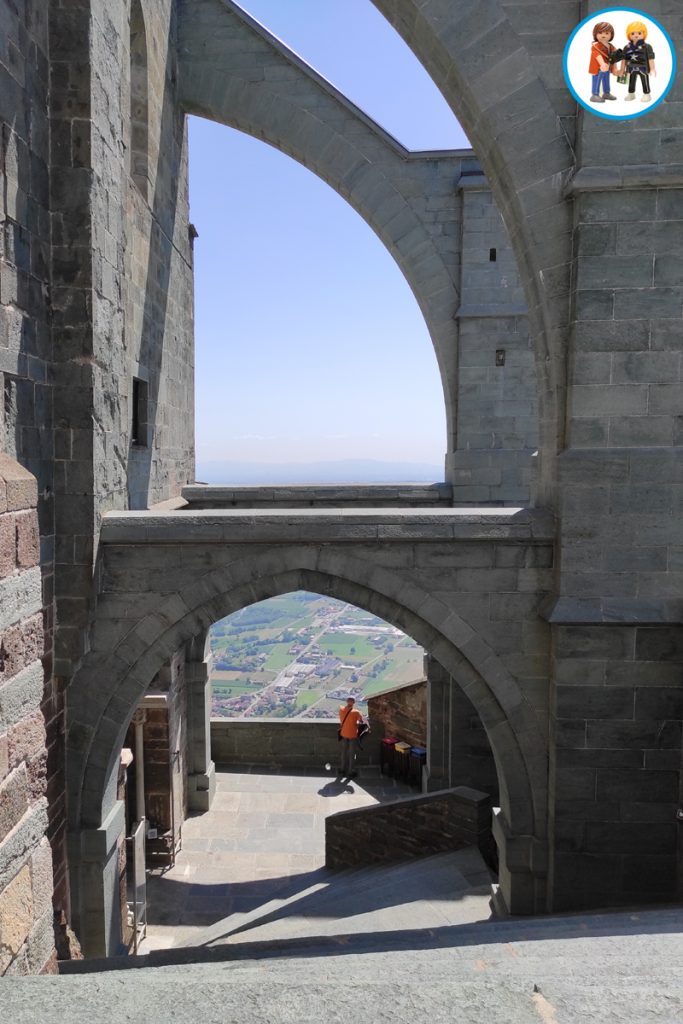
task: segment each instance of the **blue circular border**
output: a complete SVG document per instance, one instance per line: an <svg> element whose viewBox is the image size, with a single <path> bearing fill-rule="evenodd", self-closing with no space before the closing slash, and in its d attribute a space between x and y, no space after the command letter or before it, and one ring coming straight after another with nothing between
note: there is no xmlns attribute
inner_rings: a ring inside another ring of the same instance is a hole
<svg viewBox="0 0 683 1024"><path fill-rule="evenodd" d="M648 13L635 8L620 7L614 5L594 12L582 20L572 32L565 46L563 58L563 73L565 82L571 93L580 106L595 116L600 117L608 121L629 121L646 115L655 109L666 97L673 86L677 71L677 57L671 36L658 20ZM569 50L575 36L588 22L593 21L600 15L612 12L617 10L635 15L648 20L657 26L667 40L672 56L672 70L669 84L656 102L645 109L631 114L621 115L611 115L595 109L595 107L578 95L572 84L568 71L568 56Z"/></svg>

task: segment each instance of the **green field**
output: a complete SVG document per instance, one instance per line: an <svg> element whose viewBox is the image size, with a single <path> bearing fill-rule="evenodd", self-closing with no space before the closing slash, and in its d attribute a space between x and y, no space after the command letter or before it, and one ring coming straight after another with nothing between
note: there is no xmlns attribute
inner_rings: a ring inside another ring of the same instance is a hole
<svg viewBox="0 0 683 1024"><path fill-rule="evenodd" d="M222 699L228 699L248 694L254 694L259 691L262 687L253 685L236 683L232 685L217 686L213 683L213 696Z"/></svg>
<svg viewBox="0 0 683 1024"><path fill-rule="evenodd" d="M284 668L291 663L293 659L289 652L292 643L273 643L268 652L268 657L262 668L266 670L277 672Z"/></svg>
<svg viewBox="0 0 683 1024"><path fill-rule="evenodd" d="M370 660L375 658L382 652L361 635L336 633L325 633L318 642L319 648L327 654L330 650L334 656L348 663L361 665Z"/></svg>
<svg viewBox="0 0 683 1024"><path fill-rule="evenodd" d="M299 716L323 711L327 717L336 718L340 699L326 696L331 690L343 692L353 687L363 688L366 694L384 691L393 685L416 680L422 675L422 651L409 637L365 632L387 624L362 609L326 597L301 592L285 595L252 605L218 622L211 630L211 648L216 660L235 667L230 669L215 669L211 675L215 702L257 693L274 680L276 675L295 661L297 656L290 653L293 645L304 646L315 639L319 651L350 667L320 674L314 671L295 685L296 697L274 697L260 713L280 717ZM336 632L338 625L363 628L363 632ZM214 713L229 718L236 713L214 705ZM370 643L373 636L381 638L379 644ZM296 635L301 629L305 631L304 638ZM321 629L328 630L316 638Z"/></svg>
<svg viewBox="0 0 683 1024"><path fill-rule="evenodd" d="M312 690L302 690L297 694L296 701L296 706L299 708L307 707L316 702L323 696L322 691Z"/></svg>

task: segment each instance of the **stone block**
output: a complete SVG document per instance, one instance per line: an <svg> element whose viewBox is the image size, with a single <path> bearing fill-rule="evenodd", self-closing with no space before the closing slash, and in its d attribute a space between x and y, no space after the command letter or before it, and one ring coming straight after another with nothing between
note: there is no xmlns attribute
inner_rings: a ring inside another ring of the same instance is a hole
<svg viewBox="0 0 683 1024"><path fill-rule="evenodd" d="M23 761L30 761L42 752L45 746L45 728L42 713L38 711L13 726L9 731L8 738L10 767L15 768Z"/></svg>
<svg viewBox="0 0 683 1024"><path fill-rule="evenodd" d="M10 575L15 571L16 559L15 530L16 530L15 514L6 512L0 515L0 579Z"/></svg>
<svg viewBox="0 0 683 1024"><path fill-rule="evenodd" d="M596 796L598 800L618 800L642 802L650 801L659 802L672 802L678 799L678 773L673 771L621 769L598 769L597 776Z"/></svg>
<svg viewBox="0 0 683 1024"><path fill-rule="evenodd" d="M18 568L27 568L38 565L40 558L38 523L35 513L31 512L17 513L16 524L16 558Z"/></svg>
<svg viewBox="0 0 683 1024"><path fill-rule="evenodd" d="M634 692L631 688L574 686L558 686L556 700L557 714L559 718L592 719L621 719L632 720L634 716Z"/></svg>
<svg viewBox="0 0 683 1024"><path fill-rule="evenodd" d="M22 818L28 808L29 798L28 780L25 766L22 765L10 774L0 785L0 840L1 842Z"/></svg>
<svg viewBox="0 0 683 1024"><path fill-rule="evenodd" d="M679 721L683 720L683 687L646 687L636 691L635 713L637 719L662 721L667 720L674 720Z"/></svg>
<svg viewBox="0 0 683 1024"><path fill-rule="evenodd" d="M678 627L641 627L636 630L635 641L635 657L638 661L647 662L670 662L683 664L683 631Z"/></svg>
<svg viewBox="0 0 683 1024"><path fill-rule="evenodd" d="M663 853L662 855L650 854L649 856L641 854L635 856L625 855L622 860L622 882L624 893L631 895L632 899L642 900L648 896L664 896L675 900L677 867L677 857Z"/></svg>
<svg viewBox="0 0 683 1024"><path fill-rule="evenodd" d="M0 973L6 970L25 942L33 924L33 906L30 871L29 865L25 865L0 894Z"/></svg>
<svg viewBox="0 0 683 1024"><path fill-rule="evenodd" d="M52 907L53 881L53 864L52 853L48 839L43 839L38 847L33 853L31 859L31 878L33 903L36 917L38 918L51 911Z"/></svg>

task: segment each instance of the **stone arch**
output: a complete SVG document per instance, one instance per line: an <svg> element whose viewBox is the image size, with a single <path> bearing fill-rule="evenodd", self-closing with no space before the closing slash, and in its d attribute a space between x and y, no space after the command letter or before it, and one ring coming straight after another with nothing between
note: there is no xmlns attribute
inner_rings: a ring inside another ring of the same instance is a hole
<svg viewBox="0 0 683 1024"><path fill-rule="evenodd" d="M130 23L130 131L129 166L131 178L144 197L148 197L149 177L149 91L147 34L145 20L141 0L131 0Z"/></svg>
<svg viewBox="0 0 683 1024"><path fill-rule="evenodd" d="M493 750L501 783L501 804L506 821L514 834L544 838L547 752L533 712L515 680L489 646L463 619L438 599L386 569L369 568L363 560L342 552L293 546L249 555L195 578L189 572L187 584L173 595L145 595L136 606L128 604L116 629L112 618L99 617L93 630L92 649L70 688L70 720L68 734L70 777L70 827L98 827L106 811L106 793L129 720L154 675L175 650L221 618L258 600L299 589L326 593L365 608L404 630L431 653L463 688L481 718ZM98 689L98 680L107 679L107 686Z"/></svg>
<svg viewBox="0 0 683 1024"><path fill-rule="evenodd" d="M408 151L230 0L181 0L178 11L179 99L184 111L235 128L280 150L317 175L352 206L385 245L409 285L424 318L433 344L444 394L449 452L456 436L455 372L457 331L453 317L459 305L457 286L459 263L452 240L459 229L459 201L454 188L460 173L462 154L413 154ZM436 195L450 208L440 211L439 224L430 223L420 210L425 196Z"/></svg>
<svg viewBox="0 0 683 1024"><path fill-rule="evenodd" d="M449 443L455 435L455 331L452 319L457 307L456 266L410 200L410 189L432 192L435 169L445 161L452 171L454 154L411 154L229 0L181 0L179 13L180 98L185 110L234 127L274 145L313 171L343 196L374 230L396 260L418 301L434 344L445 393ZM493 0L483 9L467 0L438 0L426 5L418 0L372 0L427 68L466 130L487 175L510 237L527 298L529 322L536 358L540 443L537 500L548 503L554 500L554 456L564 439L565 356L570 307L571 209L563 190L575 165L575 155L561 119L512 16L515 5ZM502 51L507 55L498 64L481 56Z"/></svg>
<svg viewBox="0 0 683 1024"><path fill-rule="evenodd" d="M506 225L527 298L529 323L535 347L539 406L540 464L537 481L538 499L551 505L555 490L554 456L563 443L566 378L565 356L570 315L572 208L564 192L577 160L564 124L576 117L574 104L560 113L548 85L537 68L538 49L545 37L529 19L528 5L507 0L491 0L483 7L467 0L371 0L399 33L433 78L463 126L481 162ZM566 96L554 26L548 26L548 49L553 54L556 95ZM529 47L524 39L525 27L529 36ZM576 3L575 22L581 17Z"/></svg>

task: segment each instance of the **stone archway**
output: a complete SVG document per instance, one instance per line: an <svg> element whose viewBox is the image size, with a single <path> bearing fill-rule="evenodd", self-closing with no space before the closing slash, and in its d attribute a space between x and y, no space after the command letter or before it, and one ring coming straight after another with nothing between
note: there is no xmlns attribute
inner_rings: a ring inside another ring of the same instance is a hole
<svg viewBox="0 0 683 1024"><path fill-rule="evenodd" d="M439 238L413 198L427 195L451 198L452 226L459 216L453 188L458 175L456 154L411 154L229 0L182 0L179 11L180 101L186 111L237 128L276 147L313 171L348 201L378 235L402 270L422 311L434 345L444 389L449 441L455 436L457 354L453 318L458 305L456 278L458 261L446 237ZM549 503L554 495L554 459L564 433L565 352L569 318L571 243L571 207L563 192L576 161L565 127L509 7L495 0L483 10L466 0L441 0L426 6L414 0L374 3L405 39L437 83L466 130L487 175L510 237L527 298L529 320L536 357L540 446L539 503ZM503 45L505 60L495 63Z"/></svg>
<svg viewBox="0 0 683 1024"><path fill-rule="evenodd" d="M338 597L378 615L408 633L434 655L463 688L481 718L497 763L501 789L501 812L497 834L508 903L518 912L542 910L545 898L545 811L547 792L547 751L533 711L518 685L488 644L447 605L388 569L373 568L349 553L320 548L297 546L255 552L197 577L188 571L186 581L171 598L148 593L121 610L116 624L103 596L92 636L92 650L71 685L68 739L69 799L74 887L88 903L88 886L95 884L95 900L106 902L103 863L108 861L104 851L121 824L117 814L114 784L116 761L133 711L157 671L171 654L217 620L251 603L300 588ZM100 922L99 936L82 936L91 949L105 950L111 927ZM107 689L98 691L98 680L107 679Z"/></svg>

